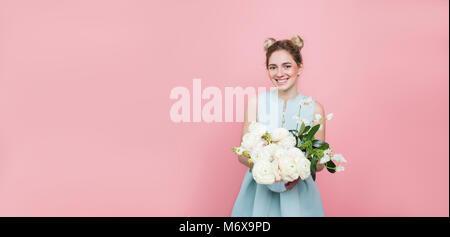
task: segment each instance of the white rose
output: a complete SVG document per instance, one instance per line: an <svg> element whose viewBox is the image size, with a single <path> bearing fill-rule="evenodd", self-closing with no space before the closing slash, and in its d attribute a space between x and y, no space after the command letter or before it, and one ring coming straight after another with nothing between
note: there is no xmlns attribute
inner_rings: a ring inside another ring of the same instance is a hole
<svg viewBox="0 0 450 237"><path fill-rule="evenodd" d="M283 147L279 146L278 146L274 154L274 159L278 159L279 160L287 156L287 152Z"/></svg>
<svg viewBox="0 0 450 237"><path fill-rule="evenodd" d="M279 166L279 161L278 159L274 159L271 163L273 167L274 171L275 178L275 182L277 182L281 181L281 176Z"/></svg>
<svg viewBox="0 0 450 237"><path fill-rule="evenodd" d="M273 156L274 156L277 149L278 149L278 145L276 143L272 143L270 144L269 144L265 146L264 145L264 149L266 149L272 157Z"/></svg>
<svg viewBox="0 0 450 237"><path fill-rule="evenodd" d="M311 174L310 171L311 162L306 158L300 158L296 159L297 166L299 175L302 180L303 180L307 179L310 175Z"/></svg>
<svg viewBox="0 0 450 237"><path fill-rule="evenodd" d="M249 127L249 132L255 134L259 137L263 136L267 131L267 127L264 125L260 123L253 121L252 122Z"/></svg>
<svg viewBox="0 0 450 237"><path fill-rule="evenodd" d="M278 142L278 145L286 149L288 149L294 147L296 144L296 140L294 136L290 134L290 135L287 136L282 139Z"/></svg>
<svg viewBox="0 0 450 237"><path fill-rule="evenodd" d="M287 129L283 128L278 128L274 130L272 134L272 141L276 142L282 140L283 138L288 136L289 135L289 131Z"/></svg>
<svg viewBox="0 0 450 237"><path fill-rule="evenodd" d="M247 133L243 136L242 140L241 147L246 150L248 151L252 151L255 147L261 144L261 142L263 142L261 138L256 135L252 133Z"/></svg>
<svg viewBox="0 0 450 237"><path fill-rule="evenodd" d="M295 180L298 179L299 175L297 164L294 159L288 156L287 156L282 159L279 160L279 164L281 179L282 177L283 181L287 181L290 182Z"/></svg>
<svg viewBox="0 0 450 237"><path fill-rule="evenodd" d="M258 147L251 152L250 156L253 162L256 163L257 163L263 160L270 162L272 159L272 158L268 150L264 149L264 147Z"/></svg>
<svg viewBox="0 0 450 237"><path fill-rule="evenodd" d="M292 147L287 150L287 156L288 156L294 159L299 158L306 158L304 154L299 148L295 147Z"/></svg>
<svg viewBox="0 0 450 237"><path fill-rule="evenodd" d="M271 184L275 182L275 179L274 168L272 164L273 163L263 160L262 161L255 163L252 170L252 174L255 181L260 184Z"/></svg>

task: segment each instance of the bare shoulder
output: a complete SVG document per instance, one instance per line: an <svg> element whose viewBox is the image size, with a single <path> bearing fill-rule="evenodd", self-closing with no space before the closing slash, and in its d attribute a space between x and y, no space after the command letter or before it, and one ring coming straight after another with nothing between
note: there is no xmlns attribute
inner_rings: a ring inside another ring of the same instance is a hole
<svg viewBox="0 0 450 237"><path fill-rule="evenodd" d="M315 103L314 114L319 114L324 115L325 113L323 105L316 100L314 101Z"/></svg>

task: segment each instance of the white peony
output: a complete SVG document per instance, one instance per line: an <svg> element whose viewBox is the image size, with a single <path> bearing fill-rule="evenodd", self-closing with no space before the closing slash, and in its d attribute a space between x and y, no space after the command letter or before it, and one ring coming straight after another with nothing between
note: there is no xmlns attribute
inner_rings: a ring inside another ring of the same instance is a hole
<svg viewBox="0 0 450 237"><path fill-rule="evenodd" d="M253 150L250 154L250 156L253 162L256 163L257 163L263 160L270 162L272 161L272 157L267 149L264 148L266 147L257 147L257 148Z"/></svg>
<svg viewBox="0 0 450 237"><path fill-rule="evenodd" d="M275 175L274 168L271 162L270 162L263 160L262 161L255 163L252 170L252 174L255 181L260 184L271 184L275 182Z"/></svg>
<svg viewBox="0 0 450 237"><path fill-rule="evenodd" d="M263 136L267 131L267 127L264 125L260 123L253 121L252 121L249 127L249 132L254 134L258 136L259 137Z"/></svg>
<svg viewBox="0 0 450 237"><path fill-rule="evenodd" d="M279 167L279 161L278 159L274 159L271 163L273 167L274 171L275 178L275 182L279 182L282 181Z"/></svg>
<svg viewBox="0 0 450 237"><path fill-rule="evenodd" d="M299 175L302 180L303 180L307 179L310 175L311 173L310 169L311 163L307 158L297 158L296 161Z"/></svg>
<svg viewBox="0 0 450 237"><path fill-rule="evenodd" d="M287 156L287 152L286 149L282 148L284 147L278 146L276 150L275 151L274 155L274 159L278 159L278 160L282 159Z"/></svg>
<svg viewBox="0 0 450 237"><path fill-rule="evenodd" d="M279 160L279 164L281 179L282 177L283 181L287 181L290 182L295 180L298 179L299 175L297 164L295 160L292 157L288 156L287 156L282 159Z"/></svg>
<svg viewBox="0 0 450 237"><path fill-rule="evenodd" d="M278 145L284 148L284 149L288 149L294 147L296 144L296 138L291 134L289 134L289 135L285 137L278 142Z"/></svg>
<svg viewBox="0 0 450 237"><path fill-rule="evenodd" d="M304 154L300 149L296 147L293 147L287 150L287 156L288 156L294 159L299 158L306 158Z"/></svg>
<svg viewBox="0 0 450 237"><path fill-rule="evenodd" d="M261 138L256 135L252 133L247 133L243 136L241 146L244 150L251 151L256 147L262 145L263 141Z"/></svg>
<svg viewBox="0 0 450 237"><path fill-rule="evenodd" d="M274 130L272 134L272 141L276 142L282 140L283 138L288 136L289 135L289 131L287 129L283 128L278 128Z"/></svg>
<svg viewBox="0 0 450 237"><path fill-rule="evenodd" d="M273 156L274 156L277 149L279 149L279 147L276 143L272 143L270 144L269 144L265 146L264 145L264 149L266 149L272 157Z"/></svg>

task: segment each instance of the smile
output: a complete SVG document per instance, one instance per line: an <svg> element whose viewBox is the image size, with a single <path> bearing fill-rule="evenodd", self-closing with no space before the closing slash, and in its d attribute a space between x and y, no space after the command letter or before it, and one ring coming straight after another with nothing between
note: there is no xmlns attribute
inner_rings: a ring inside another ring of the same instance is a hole
<svg viewBox="0 0 450 237"><path fill-rule="evenodd" d="M276 80L278 84L282 84L286 83L289 79L290 78L285 78L281 79L274 79Z"/></svg>

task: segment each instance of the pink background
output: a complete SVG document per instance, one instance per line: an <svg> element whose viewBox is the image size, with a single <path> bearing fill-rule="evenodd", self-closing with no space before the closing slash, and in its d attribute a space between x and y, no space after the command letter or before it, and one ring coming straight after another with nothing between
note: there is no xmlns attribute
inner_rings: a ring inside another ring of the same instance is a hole
<svg viewBox="0 0 450 237"><path fill-rule="evenodd" d="M264 67L263 40L268 37L283 39L298 34L306 41L303 51L305 70L299 84L299 91L314 98L324 105L326 113L334 112L335 118L327 123L326 139L338 153L342 153L349 162L344 172L332 175L325 171L317 174L326 216L449 216L449 1L362 1L358 0L326 1L114 1L1 0L0 28L0 216L229 216L240 187L245 170L230 149L240 142L241 123L172 123L169 115L170 107L176 101L169 98L170 89L182 85L192 91L192 79L201 78L203 87L216 86L224 93L224 87L271 86Z"/></svg>

